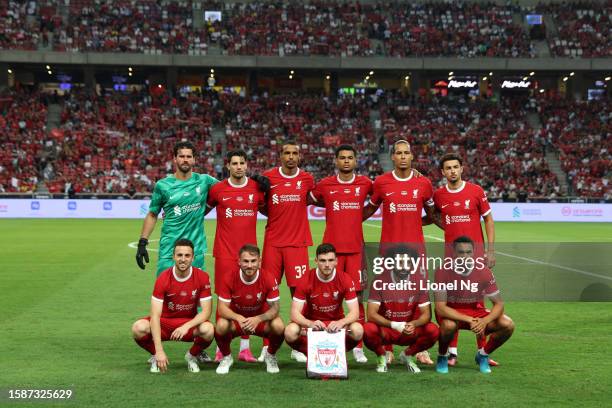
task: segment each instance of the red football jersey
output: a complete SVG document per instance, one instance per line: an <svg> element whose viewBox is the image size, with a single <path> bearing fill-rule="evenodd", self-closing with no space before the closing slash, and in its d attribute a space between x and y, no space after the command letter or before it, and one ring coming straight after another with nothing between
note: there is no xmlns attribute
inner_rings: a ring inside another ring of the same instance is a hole
<svg viewBox="0 0 612 408"><path fill-rule="evenodd" d="M447 305L455 309L484 309L484 298L494 296L500 293L496 283L495 277L490 269L484 266L480 267L476 266L468 274L460 274L451 269L445 268L437 270L435 274L435 283L452 284L456 286L451 290L440 290L436 291L442 299L446 299Z"/></svg>
<svg viewBox="0 0 612 408"><path fill-rule="evenodd" d="M359 175L354 175L352 181L342 182L337 175L322 179L311 193L312 199L325 205L326 211L326 227L323 239L324 242L333 244L338 253L358 253L362 251L364 243L362 224L363 209L367 196L372 194L373 183L369 178Z"/></svg>
<svg viewBox="0 0 612 408"><path fill-rule="evenodd" d="M265 244L277 247L303 247L312 245L312 239L308 221L307 208L308 193L314 188L314 179L312 175L299 169L294 176L285 176L278 167L267 171L263 174L269 178L271 186L267 202L268 219L265 232Z"/></svg>
<svg viewBox="0 0 612 408"><path fill-rule="evenodd" d="M237 270L232 276L227 283L223 283L217 288L218 298L221 302L230 303L231 310L245 317L249 317L256 316L268 310L268 302L278 301L280 298L278 284L275 279L262 271L258 271L254 280L250 282L246 281L241 270Z"/></svg>
<svg viewBox="0 0 612 408"><path fill-rule="evenodd" d="M303 314L308 320L334 321L344 318L344 313L341 301L345 300L347 304L357 301L357 297L355 287L351 278L346 273L334 271L328 281L323 281L318 275L317 270L313 269L299 283L294 294L293 300L297 302L307 302Z"/></svg>
<svg viewBox="0 0 612 408"><path fill-rule="evenodd" d="M256 229L258 208L265 203L264 194L260 191L256 182L247 178L247 183L241 186L234 185L227 179L214 185L209 192L207 205L212 208L216 206L217 218L213 256L217 258L232 259L237 259L239 249L246 244L257 245Z"/></svg>
<svg viewBox="0 0 612 408"><path fill-rule="evenodd" d="M205 301L211 299L211 295L210 282L208 274L199 268L192 267L187 277L181 279L176 276L174 266L161 273L156 280L153 292L152 299L163 304L161 317L166 318L192 318L196 316L198 307L201 301Z"/></svg>
<svg viewBox="0 0 612 408"><path fill-rule="evenodd" d="M398 178L392 170L376 178L373 188L374 192L370 200L371 204L376 205L383 203L381 243L424 243L424 239L422 227L422 210L425 205L433 207L433 189L430 180L425 177L413 177L413 173L405 179Z"/></svg>
<svg viewBox="0 0 612 408"><path fill-rule="evenodd" d="M469 182L463 181L463 185L458 190L450 190L447 185L436 190L434 194L434 202L436 207L441 213L444 225L445 243L450 244L460 236L467 236L477 243L481 244L485 241L481 225L480 218L485 216L492 212L485 191L479 186Z"/></svg>
<svg viewBox="0 0 612 408"><path fill-rule="evenodd" d="M380 315L391 321L398 322L408 322L413 320L418 317L418 308L430 305L429 293L426 286L426 282L422 274L417 273L408 275L408 279L398 280L392 271L385 271L380 275L374 277L369 294L368 302L380 305L378 312ZM396 286L390 286L391 283Z"/></svg>

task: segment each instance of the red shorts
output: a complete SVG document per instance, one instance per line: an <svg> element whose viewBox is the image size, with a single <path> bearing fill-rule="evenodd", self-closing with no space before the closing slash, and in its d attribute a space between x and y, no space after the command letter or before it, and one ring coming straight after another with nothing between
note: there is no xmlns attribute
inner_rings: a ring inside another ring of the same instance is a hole
<svg viewBox="0 0 612 408"><path fill-rule="evenodd" d="M336 255L338 261L337 270L343 271L349 275L353 281L357 291L361 291L364 286L366 286L365 277L367 276L364 263L363 262L363 257L362 253L340 253Z"/></svg>
<svg viewBox="0 0 612 408"><path fill-rule="evenodd" d="M214 285L215 293L217 293L216 291L222 281L226 284L226 288L229 283L231 279L232 274L239 269L238 261L237 259L219 258L215 258L214 262Z"/></svg>
<svg viewBox="0 0 612 408"><path fill-rule="evenodd" d="M174 330L191 320L191 318L168 318L160 317L161 335L161 341L169 341L172 334ZM195 327L183 337L180 341L190 342L194 341L193 331L194 333ZM150 322L150 316L142 318Z"/></svg>
<svg viewBox="0 0 612 408"><path fill-rule="evenodd" d="M415 328L415 332L409 336L399 332L389 327L378 326L378 331L383 339L383 345L394 345L407 346L411 345L416 342L418 338L426 334L426 329L436 331L437 327L434 323L429 322L425 325L420 327ZM427 327L431 325L434 328Z"/></svg>
<svg viewBox="0 0 612 408"><path fill-rule="evenodd" d="M232 322L234 326L235 330L233 337L244 336L248 336L253 334L244 332L237 321L233 320ZM261 322L256 328L254 335L261 337L265 337L264 331L266 324L266 322Z"/></svg>
<svg viewBox="0 0 612 408"><path fill-rule="evenodd" d="M454 309L459 313L467 315L471 317L482 318L486 317L490 312L488 309L483 308L481 309L470 308L468 309ZM458 330L470 330L470 325L465 322L458 322ZM441 326L443 319L445 318L441 318L436 315L436 319Z"/></svg>
<svg viewBox="0 0 612 408"><path fill-rule="evenodd" d="M262 269L269 273L280 283L284 272L286 278L287 286L292 287L296 287L299 281L305 274L309 272L309 264L308 247L280 247L268 246L264 244L262 265Z"/></svg>

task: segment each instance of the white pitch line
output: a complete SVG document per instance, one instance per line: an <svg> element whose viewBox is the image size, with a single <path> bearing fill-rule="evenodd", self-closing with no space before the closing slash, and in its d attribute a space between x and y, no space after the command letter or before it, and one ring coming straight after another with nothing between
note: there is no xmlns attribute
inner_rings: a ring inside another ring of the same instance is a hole
<svg viewBox="0 0 612 408"><path fill-rule="evenodd" d="M569 267L557 264L555 264L538 260L519 256L499 251L495 251L496 254L502 255L508 257L525 261L535 264L544 265L554 267L559 269L573 272L588 276L606 280L612 281L612 277L597 274L579 269ZM424 235L424 237L432 239L439 241L444 241L444 239L436 236L428 235ZM379 228L383 228L379 225L365 222L362 224L369 226Z"/></svg>

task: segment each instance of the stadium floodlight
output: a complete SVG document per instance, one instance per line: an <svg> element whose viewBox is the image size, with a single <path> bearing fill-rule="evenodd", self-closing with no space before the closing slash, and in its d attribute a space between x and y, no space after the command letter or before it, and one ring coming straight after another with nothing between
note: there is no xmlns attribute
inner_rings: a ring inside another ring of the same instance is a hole
<svg viewBox="0 0 612 408"><path fill-rule="evenodd" d="M370 76L366 76L365 79L365 81L368 81L370 78Z"/></svg>
<svg viewBox="0 0 612 408"><path fill-rule="evenodd" d="M127 74L131 77L133 74L134 73L130 72Z"/></svg>
<svg viewBox="0 0 612 408"><path fill-rule="evenodd" d="M210 70L211 75L212 73L213 75L215 71L212 67Z"/></svg>
<svg viewBox="0 0 612 408"><path fill-rule="evenodd" d="M48 70L48 75L52 75L52 71L50 70Z"/></svg>
<svg viewBox="0 0 612 408"><path fill-rule="evenodd" d="M489 72L489 76L493 76L493 72Z"/></svg>
<svg viewBox="0 0 612 408"><path fill-rule="evenodd" d="M328 80L332 79L331 78L330 75L326 75L325 79Z"/></svg>
<svg viewBox="0 0 612 408"><path fill-rule="evenodd" d="M407 81L411 78L410 77L409 75L406 75L404 79Z"/></svg>
<svg viewBox="0 0 612 408"><path fill-rule="evenodd" d="M289 79L293 79L293 75L289 75Z"/></svg>
<svg viewBox="0 0 612 408"><path fill-rule="evenodd" d="M374 75L374 71L373 70L369 72L370 77L371 76Z"/></svg>
<svg viewBox="0 0 612 408"><path fill-rule="evenodd" d="M294 74L294 70L291 70L290 73L292 76Z"/></svg>
<svg viewBox="0 0 612 408"><path fill-rule="evenodd" d="M484 78L483 76L483 81L487 81L488 79L488 78L486 75Z"/></svg>
<svg viewBox="0 0 612 408"><path fill-rule="evenodd" d="M534 76L535 74L535 72L533 71L532 72L531 71L529 75L531 76Z"/></svg>
<svg viewBox="0 0 612 408"><path fill-rule="evenodd" d="M572 77L576 74L573 72L572 72L570 73L570 77Z"/></svg>
<svg viewBox="0 0 612 408"><path fill-rule="evenodd" d="M605 81L610 81L610 80L612 77L609 76L605 78Z"/></svg>
<svg viewBox="0 0 612 408"><path fill-rule="evenodd" d="M539 93L543 93L546 91L544 89L540 89Z"/></svg>
<svg viewBox="0 0 612 408"><path fill-rule="evenodd" d="M131 73L133 71L132 67L128 67L128 69Z"/></svg>
<svg viewBox="0 0 612 408"><path fill-rule="evenodd" d="M8 74L12 74L13 72L10 68L7 70Z"/></svg>
<svg viewBox="0 0 612 408"><path fill-rule="evenodd" d="M563 78L563 82L565 82L569 79L567 76Z"/></svg>
<svg viewBox="0 0 612 408"><path fill-rule="evenodd" d="M528 77L526 76L522 78L523 81L527 81L528 79Z"/></svg>
<svg viewBox="0 0 612 408"><path fill-rule="evenodd" d="M46 69L49 70L51 69L49 65L46 65Z"/></svg>
<svg viewBox="0 0 612 408"><path fill-rule="evenodd" d="M450 71L452 72L449 72L448 76L449 74L449 77L454 75L454 71Z"/></svg>

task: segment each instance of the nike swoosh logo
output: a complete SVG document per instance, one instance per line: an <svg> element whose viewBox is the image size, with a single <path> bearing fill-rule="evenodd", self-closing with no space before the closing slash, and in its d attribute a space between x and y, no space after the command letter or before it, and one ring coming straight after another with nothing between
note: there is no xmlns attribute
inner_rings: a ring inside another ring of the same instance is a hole
<svg viewBox="0 0 612 408"><path fill-rule="evenodd" d="M271 185L270 187L271 189L275 188L281 184L277 184L275 185Z"/></svg>
<svg viewBox="0 0 612 408"><path fill-rule="evenodd" d="M176 295L174 292L173 294L169 294L166 296L171 297Z"/></svg>
<svg viewBox="0 0 612 408"><path fill-rule="evenodd" d="M312 295L309 297L314 298L315 298L319 296L318 294L316 295Z"/></svg>
<svg viewBox="0 0 612 408"><path fill-rule="evenodd" d="M229 198L222 198L222 201L226 201L231 199L231 197Z"/></svg>
<svg viewBox="0 0 612 408"><path fill-rule="evenodd" d="M241 295L237 295L237 296L232 295L232 299L239 298L240 296Z"/></svg>
<svg viewBox="0 0 612 408"><path fill-rule="evenodd" d="M393 192L389 193L384 194L387 196L389 196L395 193Z"/></svg>
<svg viewBox="0 0 612 408"><path fill-rule="evenodd" d="M330 195L332 195L338 192L336 191L330 191Z"/></svg>
<svg viewBox="0 0 612 408"><path fill-rule="evenodd" d="M450 205L448 204L446 204L441 207L442 209L447 207L448 206Z"/></svg>

